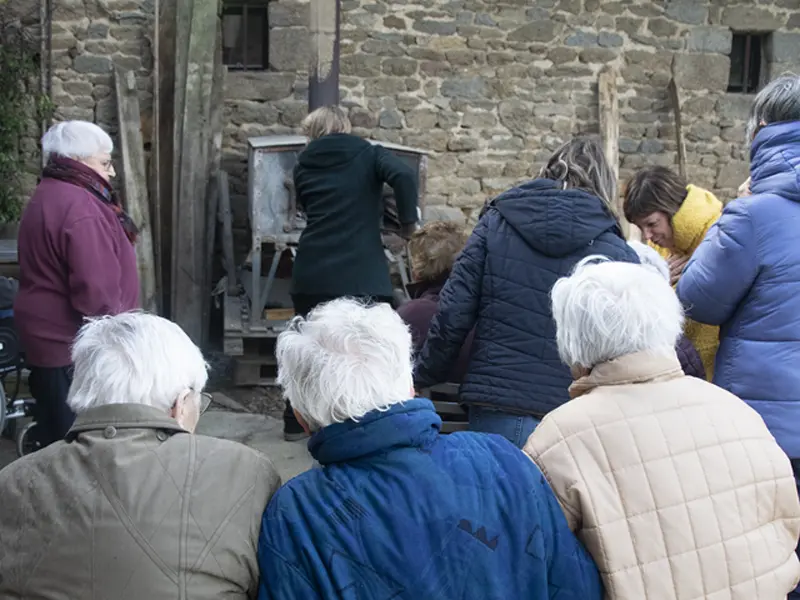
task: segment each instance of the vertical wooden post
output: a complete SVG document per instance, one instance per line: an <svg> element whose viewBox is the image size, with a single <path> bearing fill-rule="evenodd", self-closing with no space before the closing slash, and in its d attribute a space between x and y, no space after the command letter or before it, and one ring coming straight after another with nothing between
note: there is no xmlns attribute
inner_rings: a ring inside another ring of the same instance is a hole
<svg viewBox="0 0 800 600"><path fill-rule="evenodd" d="M310 43L309 90L308 95L310 112L322 106L339 104L340 23L341 5L341 0L310 0Z"/></svg>
<svg viewBox="0 0 800 600"><path fill-rule="evenodd" d="M598 82L600 131L603 142L606 158L614 173L615 177L619 183L619 106L617 84L617 72L614 67L608 66L601 71ZM629 225L624 218L619 192L616 204L617 213L625 235L629 234Z"/></svg>
<svg viewBox="0 0 800 600"><path fill-rule="evenodd" d="M674 114L678 164L679 174L685 179L687 178L686 157L686 151L682 125L682 110L680 92L675 76L675 61L673 60L672 69L672 76L668 86L668 91L672 110Z"/></svg>
<svg viewBox="0 0 800 600"><path fill-rule="evenodd" d="M161 146L162 142L160 133L161 125L161 53L160 25L161 19L161 0L154 0L153 41L153 94L152 147L150 165L150 217L152 226L154 271L156 294L156 303L160 314L164 314L163 245L162 210L162 181Z"/></svg>
<svg viewBox="0 0 800 600"><path fill-rule="evenodd" d="M146 182L146 173L144 147L141 130L141 116L138 98L138 90L134 73L116 66L114 70L118 121L123 170L125 204L131 218L140 230L136 246L136 254L140 285L140 300L142 308L149 312L157 312L157 303L153 251L153 242Z"/></svg>

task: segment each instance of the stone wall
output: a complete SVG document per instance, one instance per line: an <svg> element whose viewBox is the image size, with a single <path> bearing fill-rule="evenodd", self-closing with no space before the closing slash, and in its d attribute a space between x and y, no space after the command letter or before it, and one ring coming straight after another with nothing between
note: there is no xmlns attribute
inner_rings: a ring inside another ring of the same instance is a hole
<svg viewBox="0 0 800 600"><path fill-rule="evenodd" d="M143 118L145 143L149 142L152 132L150 121L152 109L152 53L151 48L153 5L152 0L56 0L53 4L52 47L52 95L56 108L55 119L82 119L94 121L115 136L117 131L116 106L112 68L116 64L136 72Z"/></svg>
<svg viewBox="0 0 800 600"><path fill-rule="evenodd" d="M609 63L619 67L621 178L628 178L636 168L650 164L675 165L674 120L666 93L673 57L685 96L683 112L689 175L692 182L714 189L727 200L749 173L744 149L744 121L753 96L726 93L732 31L776 31L766 57L771 75L800 64L800 0L749 1L725 0L392 0L342 0L342 99L361 135L431 150L428 202L431 215L474 218L483 200L534 174L553 148L574 134L598 132L597 79L600 69ZM225 165L234 173L240 203L244 201L246 137L295 131L305 113L308 4L298 0L273 0L270 4L270 72L229 74Z"/></svg>
<svg viewBox="0 0 800 600"><path fill-rule="evenodd" d="M597 75L606 64L616 65L620 71L621 178L645 164L675 164L674 122L666 92L673 58L684 89L684 120L690 179L718 191L723 198L731 197L748 172L743 140L745 116L753 96L726 93L732 31L776 31L766 52L769 74L800 67L800 0L615 0L342 0L342 98L360 135L431 150L428 189L429 215L473 219L485 199L534 174L550 151L574 134L598 131ZM111 65L117 63L137 71L147 142L150 137L152 0L60 0L54 2L53 49L53 93L58 118L90 119L116 131ZM308 39L308 3L302 0L270 1L270 71L228 74L224 165L233 175L235 224L246 225L246 139L251 136L295 132L306 111Z"/></svg>

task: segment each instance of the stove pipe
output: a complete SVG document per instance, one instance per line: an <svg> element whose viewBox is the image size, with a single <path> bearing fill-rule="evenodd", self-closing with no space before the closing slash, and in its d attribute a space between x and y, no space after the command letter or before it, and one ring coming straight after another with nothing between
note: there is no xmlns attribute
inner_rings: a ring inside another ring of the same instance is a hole
<svg viewBox="0 0 800 600"><path fill-rule="evenodd" d="M340 45L340 24L341 0L310 0L310 48L311 52L309 70L308 109L309 113L318 108L330 105L338 105L339 101Z"/></svg>

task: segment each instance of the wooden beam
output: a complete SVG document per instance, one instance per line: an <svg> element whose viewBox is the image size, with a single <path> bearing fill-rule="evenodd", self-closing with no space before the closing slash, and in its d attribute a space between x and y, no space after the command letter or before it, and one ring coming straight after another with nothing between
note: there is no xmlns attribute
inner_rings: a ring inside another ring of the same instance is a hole
<svg viewBox="0 0 800 600"><path fill-rule="evenodd" d="M218 2L195 2L191 0L178 0L175 93L175 131L173 199L172 302L172 317L197 344L201 343L203 335L204 296L210 294L210 289L205 289L205 249L207 208L204 200L207 190L209 157L212 137L211 126L211 90L214 78L218 25ZM183 22L180 15L191 14L188 22ZM185 37L187 45L182 45ZM188 27L188 36L184 31Z"/></svg>
<svg viewBox="0 0 800 600"><path fill-rule="evenodd" d="M176 18L177 0L158 0L159 9L156 16L158 48L157 57L158 75L155 81L156 93L154 100L155 105L153 126L154 162L152 171L157 192L153 202L153 221L156 234L161 313L168 318L172 315L171 298L172 275L171 269L173 209L174 132L175 112L175 98Z"/></svg>
<svg viewBox="0 0 800 600"><path fill-rule="evenodd" d="M115 84L124 187L125 207L131 218L140 230L136 245L136 254L140 286L140 301L142 308L149 312L157 313L158 309L153 248L153 241L149 207L144 147L141 129L141 117L136 79L133 72L114 66Z"/></svg>
<svg viewBox="0 0 800 600"><path fill-rule="evenodd" d="M606 158L614 173L615 177L619 182L619 105L617 83L617 70L611 66L607 66L600 72L598 86L600 132L603 141ZM624 219L620 194L618 194L616 209L625 235L629 234L629 225Z"/></svg>
<svg viewBox="0 0 800 600"><path fill-rule="evenodd" d="M157 304L160 314L164 314L163 246L162 209L162 183L161 138L160 134L161 122L161 66L160 62L162 42L160 38L161 8L161 0L154 0L153 39L153 114L152 123L150 169L150 212L153 236L153 251Z"/></svg>
<svg viewBox="0 0 800 600"><path fill-rule="evenodd" d="M234 243L232 227L232 215L230 199L229 181L227 172L220 170L217 177L217 181L219 189L218 198L218 210L222 231L222 247L223 257L227 278L226 295L233 296L237 293L238 285L234 255Z"/></svg>
<svg viewBox="0 0 800 600"><path fill-rule="evenodd" d="M679 87L675 77L675 63L673 59L672 69L671 67L672 76L668 86L668 92L670 99L670 103L674 114L678 164L679 174L685 179L687 178L686 157L686 150L682 122L682 105Z"/></svg>

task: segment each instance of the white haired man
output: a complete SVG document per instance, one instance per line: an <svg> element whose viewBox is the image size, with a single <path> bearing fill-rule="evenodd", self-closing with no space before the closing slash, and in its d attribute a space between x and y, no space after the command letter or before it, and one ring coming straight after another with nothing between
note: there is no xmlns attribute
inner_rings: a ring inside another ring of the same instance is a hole
<svg viewBox="0 0 800 600"><path fill-rule="evenodd" d="M159 317L139 312L94 320L81 329L72 351L76 371L67 402L78 416L66 439L12 463L0 472L0 598L218 599L254 599L258 588L256 548L261 513L281 481L271 463L259 453L236 443L192 434L201 413L201 393L208 377L202 353L177 325Z"/></svg>
<svg viewBox="0 0 800 600"><path fill-rule="evenodd" d="M313 433L308 448L322 466L293 479L276 494L264 514L259 544L260 600L294 598L331 600L349 597L384 599L458 598L462 600L517 597L522 593L532 598L600 600L602 592L597 571L588 554L569 531L557 503L540 472L515 446L499 436L469 433L441 436L441 421L429 400L412 398L411 335L399 316L387 305L368 307L346 298L317 306L306 319L298 317L277 341L278 378L301 423Z"/></svg>
<svg viewBox="0 0 800 600"><path fill-rule="evenodd" d="M800 506L789 461L757 413L740 399L704 380L683 375L673 347L684 325L681 306L667 279L644 266L605 261L593 265L591 257L579 263L573 275L560 280L551 291L559 354L577 379L570 388L571 401L547 415L523 448L543 470L560 502L570 525L592 554L603 576L607 600L640 600L644 598L723 598L741 600L784 598L800 579L800 565L794 551L800 530Z"/></svg>
<svg viewBox="0 0 800 600"><path fill-rule="evenodd" d="M139 307L139 284L134 245L139 230L124 210L109 181L115 174L111 158L113 143L108 134L95 124L83 121L66 121L52 126L42 138L42 149L48 159L41 181L24 210L19 229L20 288L14 306L15 321L30 370L30 390L36 401L36 440L43 446L63 438L74 420L74 415L65 404L72 375L70 347L84 318L115 314Z"/></svg>

